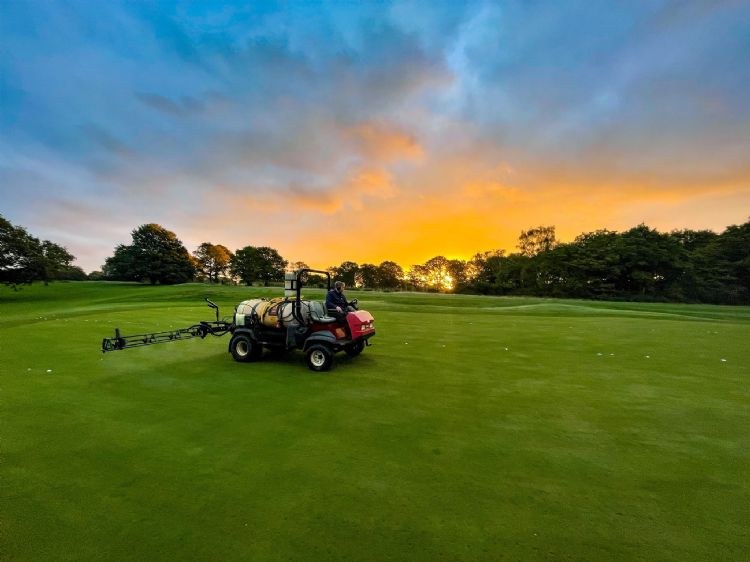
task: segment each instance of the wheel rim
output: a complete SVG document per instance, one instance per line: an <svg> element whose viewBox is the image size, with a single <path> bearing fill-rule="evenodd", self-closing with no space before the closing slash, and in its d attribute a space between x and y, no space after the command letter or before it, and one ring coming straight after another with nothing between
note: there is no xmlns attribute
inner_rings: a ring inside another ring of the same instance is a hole
<svg viewBox="0 0 750 562"><path fill-rule="evenodd" d="M248 355L249 351L249 345L247 341L242 340L236 343L236 351L238 356L244 357Z"/></svg>
<svg viewBox="0 0 750 562"><path fill-rule="evenodd" d="M310 360L314 367L321 367L325 364L326 358L325 353L319 350L315 350L311 353Z"/></svg>

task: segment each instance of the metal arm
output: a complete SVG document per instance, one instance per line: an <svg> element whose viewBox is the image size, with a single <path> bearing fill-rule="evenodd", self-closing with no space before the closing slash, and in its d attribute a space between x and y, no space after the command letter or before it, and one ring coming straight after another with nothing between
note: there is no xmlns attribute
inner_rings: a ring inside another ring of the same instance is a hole
<svg viewBox="0 0 750 562"><path fill-rule="evenodd" d="M232 323L219 320L219 306L206 298L209 307L214 308L216 312L216 321L203 321L190 327L167 331L122 336L119 329L115 328L115 337L102 339L102 352L107 352L162 343L199 337L203 340L207 335L222 336L231 331Z"/></svg>
<svg viewBox="0 0 750 562"><path fill-rule="evenodd" d="M212 301L207 298L205 298L205 300L208 304L208 306L214 309L215 309L216 318L216 322L219 322L219 307Z"/></svg>

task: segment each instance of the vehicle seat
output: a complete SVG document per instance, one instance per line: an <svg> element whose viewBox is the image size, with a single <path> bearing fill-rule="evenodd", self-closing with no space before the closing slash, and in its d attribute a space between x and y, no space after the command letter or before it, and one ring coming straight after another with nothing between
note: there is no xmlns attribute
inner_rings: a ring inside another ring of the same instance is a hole
<svg viewBox="0 0 750 562"><path fill-rule="evenodd" d="M337 321L336 317L328 316L326 313L325 307L321 302L313 301L309 304L311 305L310 309L311 317L314 322L326 324L333 323Z"/></svg>

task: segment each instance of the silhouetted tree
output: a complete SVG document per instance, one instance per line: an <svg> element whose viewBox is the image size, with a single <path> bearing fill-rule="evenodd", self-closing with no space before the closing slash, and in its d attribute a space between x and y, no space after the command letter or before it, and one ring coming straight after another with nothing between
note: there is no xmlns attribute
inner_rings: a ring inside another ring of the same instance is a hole
<svg viewBox="0 0 750 562"><path fill-rule="evenodd" d="M623 233L619 238L618 248L619 252L620 272L616 282L617 289L626 294L643 296L665 296L668 290L677 280L683 270L687 253L678 240L641 224Z"/></svg>
<svg viewBox="0 0 750 562"><path fill-rule="evenodd" d="M114 255L107 259L102 269L108 279L142 281L147 280L152 284L171 284L182 283L192 280L196 270L187 250L174 233L155 223L143 225L132 231L132 245L117 245Z"/></svg>
<svg viewBox="0 0 750 562"><path fill-rule="evenodd" d="M71 267L71 262L76 258L63 247L47 240L42 241L31 235L22 227L15 226L0 215L0 283L15 287L19 284L30 283L36 280L47 281L59 278L60 274L66 271Z"/></svg>
<svg viewBox="0 0 750 562"><path fill-rule="evenodd" d="M697 265L699 278L707 280L701 301L734 304L750 304L750 221L740 225L733 225L729 227L715 239L694 253L692 262Z"/></svg>
<svg viewBox="0 0 750 562"><path fill-rule="evenodd" d="M450 275L449 264L449 260L443 256L435 256L427 261L416 269L423 287L435 291L440 291L452 289L454 285L454 280Z"/></svg>
<svg viewBox="0 0 750 562"><path fill-rule="evenodd" d="M230 261L230 272L248 285L257 280L262 281L266 287L272 281L283 281L284 272L288 262L281 257L277 250L269 247L259 247L247 246L235 252Z"/></svg>
<svg viewBox="0 0 750 562"><path fill-rule="evenodd" d="M359 266L358 270L355 276L355 283L357 287L366 288L376 288L378 281L378 266L366 263Z"/></svg>
<svg viewBox="0 0 750 562"><path fill-rule="evenodd" d="M428 273L427 269L424 265L414 264L409 269L406 275L406 281L411 288L418 291L427 289Z"/></svg>
<svg viewBox="0 0 750 562"><path fill-rule="evenodd" d="M341 280L349 287L354 287L356 283L356 275L359 270L359 266L356 262L348 261L344 261L338 266L332 266L329 270L334 280Z"/></svg>
<svg viewBox="0 0 750 562"><path fill-rule="evenodd" d="M394 289L401 286L404 276L403 268L395 262L391 261L383 261L377 268L377 287L387 289Z"/></svg>
<svg viewBox="0 0 750 562"><path fill-rule="evenodd" d="M521 232L518 245L521 255L528 257L532 257L538 254L549 251L557 245L555 234L555 226L541 226Z"/></svg>
<svg viewBox="0 0 750 562"><path fill-rule="evenodd" d="M456 259L448 260L447 268L447 272L452 282L451 287L454 292L458 292L464 289L464 287L469 283L469 269L467 261Z"/></svg>

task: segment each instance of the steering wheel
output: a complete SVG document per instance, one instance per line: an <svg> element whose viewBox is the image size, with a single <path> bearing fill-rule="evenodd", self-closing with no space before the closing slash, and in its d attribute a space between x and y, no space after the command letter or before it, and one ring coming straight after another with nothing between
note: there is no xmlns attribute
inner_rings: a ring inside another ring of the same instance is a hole
<svg viewBox="0 0 750 562"><path fill-rule="evenodd" d="M356 310L358 310L358 299L353 299L349 304L349 306L351 306Z"/></svg>

